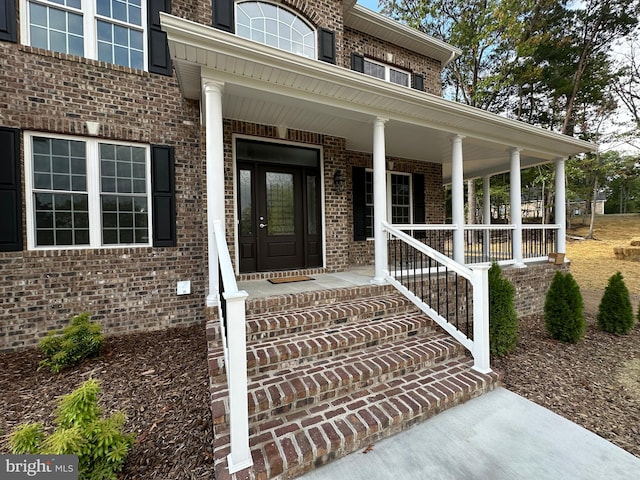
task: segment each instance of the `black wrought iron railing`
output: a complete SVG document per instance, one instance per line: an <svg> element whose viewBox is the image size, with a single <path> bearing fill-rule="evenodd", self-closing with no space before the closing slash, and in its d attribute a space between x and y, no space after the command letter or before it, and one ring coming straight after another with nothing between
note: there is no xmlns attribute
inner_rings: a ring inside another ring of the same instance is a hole
<svg viewBox="0 0 640 480"><path fill-rule="evenodd" d="M405 226L393 226L383 223L384 228L387 233L386 251L388 262L388 271L387 280L471 352L474 358L474 369L485 372L489 371L488 308L488 266L483 265L472 268L459 264L447 256L405 232Z"/></svg>
<svg viewBox="0 0 640 480"><path fill-rule="evenodd" d="M557 245L559 225L523 225L522 234L523 258L528 259L548 257L549 253L557 252Z"/></svg>
<svg viewBox="0 0 640 480"><path fill-rule="evenodd" d="M472 318L473 300L470 294L470 281L462 276L456 271L451 269L449 265L439 261L423 251L422 251L389 234L388 243L389 272L394 278L416 296L422 302L429 306L466 337L473 341Z"/></svg>

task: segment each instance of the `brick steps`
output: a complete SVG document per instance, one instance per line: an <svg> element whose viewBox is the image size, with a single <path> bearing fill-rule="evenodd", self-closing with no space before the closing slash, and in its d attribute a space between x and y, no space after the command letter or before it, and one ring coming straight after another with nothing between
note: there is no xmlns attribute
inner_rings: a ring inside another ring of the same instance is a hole
<svg viewBox="0 0 640 480"><path fill-rule="evenodd" d="M326 327L333 325L367 319L372 317L376 312L383 311L387 314L394 313L400 313L415 310L413 304L405 297L397 293L391 293L372 297L344 300L338 299L320 309L316 308L310 309L315 303L298 305L297 308L284 312L278 312L267 314L261 311L249 313L246 318L247 330L247 341L259 340L269 338ZM218 322L212 322L207 329L208 341L213 342L219 342L221 334L221 330Z"/></svg>
<svg viewBox="0 0 640 480"><path fill-rule="evenodd" d="M247 371L250 376L278 369L295 367L301 363L393 341L401 338L435 330L435 323L425 315L414 312L388 317L384 316L337 325L327 328L321 328L296 334L285 335L280 338L267 341L247 341ZM209 372L211 377L216 378L224 375L224 365L221 347L209 349Z"/></svg>
<svg viewBox="0 0 640 480"><path fill-rule="evenodd" d="M276 417L262 425L261 433L249 437L254 463L252 468L229 475L226 463L229 440L228 434L216 434L214 442L216 480L237 479L277 479L292 478L351 452L363 449L381 439L399 432L444 410L493 389L499 379L497 374L483 375L471 370L472 361L468 359L453 359L438 365L430 370L424 370L364 389L350 395L312 405L293 414Z"/></svg>
<svg viewBox="0 0 640 480"><path fill-rule="evenodd" d="M216 480L233 479L250 479L259 480L292 478L331 460L355 451L428 418L445 409L492 389L500 380L497 374L482 375L472 370L472 360L465 356L463 348L432 321L395 292L367 287L361 291L350 289L327 291L307 293L298 299L288 298L292 311L265 313L273 303L269 298L256 301L258 312L249 314L247 329L248 388L250 443L254 463L252 467L229 475L226 458L229 453L228 395L221 348L216 345L213 326L209 325L209 366L211 382L211 407L214 423L214 459Z"/></svg>
<svg viewBox="0 0 640 480"><path fill-rule="evenodd" d="M266 374L251 378L249 385L249 407L250 423L256 426L254 431L259 432L258 422L285 413L290 413L309 404L340 396L371 385L392 379L404 374L460 356L463 352L462 346L443 333L429 333L400 339L393 342L356 351L348 355L340 355L306 364L301 367L278 370L275 374ZM211 407L215 424L222 424L228 420L228 394L226 389L221 389L212 395Z"/></svg>

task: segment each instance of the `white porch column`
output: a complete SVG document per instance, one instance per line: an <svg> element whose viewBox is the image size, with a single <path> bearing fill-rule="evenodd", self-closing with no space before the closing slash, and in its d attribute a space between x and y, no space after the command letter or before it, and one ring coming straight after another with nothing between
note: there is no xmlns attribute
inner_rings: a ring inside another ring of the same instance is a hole
<svg viewBox="0 0 640 480"><path fill-rule="evenodd" d="M491 224L491 209L490 186L491 175L487 175L483 177L483 222L486 226ZM490 253L490 247L491 231L488 229L483 232L483 257L485 261L491 260L489 257Z"/></svg>
<svg viewBox="0 0 640 480"><path fill-rule="evenodd" d="M513 234L512 243L513 255L515 262L515 267L519 268L526 267L523 261L522 240L522 213L521 190L521 173L520 148L513 148L509 150L510 156L510 201L511 223L516 226Z"/></svg>
<svg viewBox="0 0 640 480"><path fill-rule="evenodd" d="M213 224L215 220L220 220L223 232L225 231L224 182L224 156L223 133L222 98L223 84L210 81L203 81L203 88L204 106L203 119L206 131L206 179L207 203L208 269L209 274L208 291L206 305L210 307L218 305L219 297L219 281L218 254L215 244Z"/></svg>
<svg viewBox="0 0 640 480"><path fill-rule="evenodd" d="M559 225L559 229L557 233L557 243L556 247L558 253L566 253L566 193L565 170L565 158L556 159L555 166L556 171L555 174L555 223Z"/></svg>
<svg viewBox="0 0 640 480"><path fill-rule="evenodd" d="M371 282L379 284L385 283L385 275L388 269L387 254L387 241L382 223L386 220L387 210L386 161L385 128L386 119L379 117L375 119L373 130L373 187L374 199L374 239L375 275Z"/></svg>
<svg viewBox="0 0 640 480"><path fill-rule="evenodd" d="M465 264L464 249L464 227L465 223L464 214L464 191L463 168L463 158L462 141L464 137L460 135L457 135L452 138L452 175L451 179L452 183L452 223L458 227L453 233L453 259L460 264Z"/></svg>

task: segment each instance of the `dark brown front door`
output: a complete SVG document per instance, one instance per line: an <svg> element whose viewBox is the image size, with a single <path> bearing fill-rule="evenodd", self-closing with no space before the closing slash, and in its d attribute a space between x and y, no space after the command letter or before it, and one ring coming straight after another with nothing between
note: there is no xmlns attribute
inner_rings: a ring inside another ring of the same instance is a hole
<svg viewBox="0 0 640 480"><path fill-rule="evenodd" d="M238 167L239 254L241 272L265 271L298 269L321 265L322 259L321 250L319 169L314 166L283 164L268 162L239 162ZM289 147L286 155L294 155L296 150Z"/></svg>
<svg viewBox="0 0 640 480"><path fill-rule="evenodd" d="M256 211L258 219L257 238L257 262L258 270L282 270L296 268L304 264L303 246L304 238L302 224L302 209L295 206L302 206L301 171L292 168L259 165L256 170Z"/></svg>

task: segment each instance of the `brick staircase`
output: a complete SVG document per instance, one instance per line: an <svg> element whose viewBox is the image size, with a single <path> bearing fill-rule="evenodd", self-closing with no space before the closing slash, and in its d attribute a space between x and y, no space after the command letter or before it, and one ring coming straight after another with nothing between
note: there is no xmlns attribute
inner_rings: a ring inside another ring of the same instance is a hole
<svg viewBox="0 0 640 480"><path fill-rule="evenodd" d="M227 456L229 452L228 395L218 320L209 322L207 328L211 385L211 408L214 426L215 480L236 479L276 479L293 478L332 460L361 449L430 417L443 410L493 389L501 381L497 374L482 375L472 370L472 359L465 355L464 349L405 298L390 287L374 285L309 292L247 301L247 347L250 442L254 466L231 475L227 472Z"/></svg>

